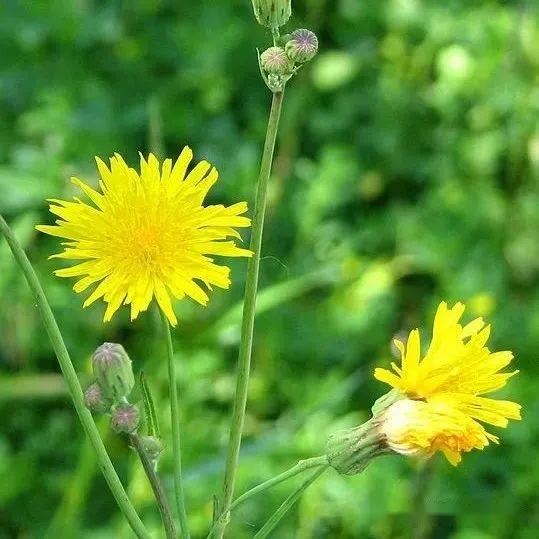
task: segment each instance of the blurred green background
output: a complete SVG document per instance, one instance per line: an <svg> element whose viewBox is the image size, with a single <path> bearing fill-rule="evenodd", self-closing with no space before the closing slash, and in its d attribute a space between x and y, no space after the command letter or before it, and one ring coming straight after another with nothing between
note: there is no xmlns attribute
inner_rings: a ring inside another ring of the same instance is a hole
<svg viewBox="0 0 539 539"><path fill-rule="evenodd" d="M272 183L261 269L261 287L250 397L237 491L241 492L307 457L322 454L328 434L366 419L373 401L388 389L372 377L373 367L391 361L391 338L419 325L429 335L433 311L441 299L466 301L468 317L482 315L494 324L492 348L514 350L521 373L499 395L523 403L524 420L501 432L502 445L467 455L457 470L438 457L424 470L404 458L379 458L361 476L346 478L329 471L314 484L273 535L280 538L368 538L535 539L539 533L539 365L537 358L539 336L539 9L535 0L508 2L489 0L297 0L288 30L307 26L319 34L321 54L294 79L287 90ZM90 353L103 341L123 342L155 392L165 436L170 440L164 352L155 311L130 324L125 310L110 324L102 325L103 304L84 309L69 280L54 279L48 255L59 250L57 241L34 232L34 224L52 222L44 198L78 195L68 179L74 174L95 183L94 154L105 158L118 150L134 165L139 151L175 157L185 143L217 166L222 178L211 195L214 202L252 201L271 96L260 80L254 48L268 46L268 35L254 21L248 0L165 1L7 0L0 4L0 208L17 233L43 281L83 384L90 383ZM0 251L0 538L90 538L131 537L87 447L31 296L2 241ZM186 301L177 307L183 320L174 335L180 374L185 466L192 536L204 538L211 515L211 494L219 491L233 395L245 261L235 260L232 290L215 292L206 310ZM136 457L101 419L107 447L145 522L157 534L161 523ZM250 538L297 482L297 478L245 503L234 515L228 537ZM172 491L169 451L160 464L166 487Z"/></svg>

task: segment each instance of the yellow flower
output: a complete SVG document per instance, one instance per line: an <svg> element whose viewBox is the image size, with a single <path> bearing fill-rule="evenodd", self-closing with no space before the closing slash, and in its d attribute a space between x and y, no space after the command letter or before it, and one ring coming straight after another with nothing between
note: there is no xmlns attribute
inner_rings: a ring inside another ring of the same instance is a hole
<svg viewBox="0 0 539 539"><path fill-rule="evenodd" d="M375 378L390 385L405 395L407 399L398 401L387 409L382 428L390 446L396 451L405 454L417 454L430 455L440 449L454 466L461 460L461 453L476 449L483 449L490 441L497 442L498 438L487 432L478 421L500 427L506 427L509 419L520 419L520 405L513 402L493 399L481 396L503 387L509 378L519 371L499 372L513 360L513 355L510 351L492 352L485 346L490 333L490 327L479 317L463 327L459 322L466 307L460 302L450 308L442 301L435 316L432 339L426 355L421 359L419 330L410 331L406 346L398 340L394 341L401 354L401 367L391 364L394 372L379 368L374 371Z"/></svg>
<svg viewBox="0 0 539 539"><path fill-rule="evenodd" d="M146 310L154 297L171 324L176 326L177 320L172 307L171 296L179 299L188 296L205 306L209 297L200 282L210 291L213 285L228 289L230 268L216 264L211 255L240 257L253 255L250 251L237 247L234 241L226 238L241 238L235 227L250 227L250 220L242 215L247 211L247 204L242 202L226 207L222 205L203 206L204 198L218 178L218 171L205 161L201 161L186 173L194 154L186 146L174 164L167 158L161 164L151 153L147 161L140 157L140 173L129 167L118 153L110 159L110 170L101 159L96 158L100 178L100 193L75 177L71 180L87 195L92 205L75 198L73 202L50 198L50 211L59 217L55 226L36 226L39 231L66 239L63 252L50 257L81 261L75 266L55 271L57 276L80 278L73 287L77 294L98 283L84 303L85 308L102 297L107 305L103 321L109 321L122 304L131 305L131 321Z"/></svg>

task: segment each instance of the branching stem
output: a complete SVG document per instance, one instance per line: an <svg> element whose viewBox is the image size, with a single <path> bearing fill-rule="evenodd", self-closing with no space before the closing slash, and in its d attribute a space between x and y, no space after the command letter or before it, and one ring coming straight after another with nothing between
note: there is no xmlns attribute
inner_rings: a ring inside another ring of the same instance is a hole
<svg viewBox="0 0 539 539"><path fill-rule="evenodd" d="M291 494L287 498L253 538L254 539L265 539L270 534L285 515L298 500L306 489L327 469L328 465L320 467L314 472Z"/></svg>

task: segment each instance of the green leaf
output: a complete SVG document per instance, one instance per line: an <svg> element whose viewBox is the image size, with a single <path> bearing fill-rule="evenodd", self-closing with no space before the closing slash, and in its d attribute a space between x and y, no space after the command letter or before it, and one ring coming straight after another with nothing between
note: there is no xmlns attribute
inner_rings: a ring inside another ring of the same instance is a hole
<svg viewBox="0 0 539 539"><path fill-rule="evenodd" d="M160 433L158 421L152 396L144 375L143 371L140 372L140 383L143 399L146 422L149 437L152 436L160 437Z"/></svg>

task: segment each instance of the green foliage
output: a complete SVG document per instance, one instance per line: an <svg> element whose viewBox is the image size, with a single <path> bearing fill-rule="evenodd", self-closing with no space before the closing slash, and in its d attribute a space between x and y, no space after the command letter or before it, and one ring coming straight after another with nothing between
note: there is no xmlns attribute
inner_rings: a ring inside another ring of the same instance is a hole
<svg viewBox="0 0 539 539"><path fill-rule="evenodd" d="M414 327L425 327L440 299L466 301L469 316L485 315L494 326L492 348L514 350L520 372L503 394L522 403L524 420L501 433L502 445L467 455L457 470L436 458L432 474L423 474L405 459L381 458L359 476L348 479L327 471L309 490L276 531L278 538L410 538L424 518L434 531L428 537L459 539L535 538L539 519L538 401L539 278L539 11L534 1L338 0L297 0L287 30L308 26L320 36L320 54L293 79L287 91L271 189L261 268L261 288L244 448L237 488L238 493L290 467L296 460L320 454L330 432L359 423L386 388L372 378L373 368L391 361L390 338ZM118 150L135 165L138 150L176 156L185 143L217 166L222 178L211 195L214 202L252 201L270 97L259 75L255 48L265 48L270 40L252 16L250 2L241 0L98 2L4 2L0 8L0 210L9 219L41 277L84 386L89 381L91 352L103 341L123 343L138 373L142 368L150 378L164 441L171 439L165 361L156 312L149 312L131 325L125 312L111 323L102 325L103 304L84 310L69 281L55 278L47 256L59 250L56 240L33 232L34 223L50 223L45 198L79 196L68 180L74 174L95 183L94 154L105 158ZM0 409L0 537L98 537L131 537L87 448L67 395L55 376L59 369L25 285L4 244L0 245ZM205 537L212 514L212 493L218 493L233 395L245 261L233 263L233 288L215 292L207 309L184 301L175 338L183 419L187 501L194 537ZM107 448L151 532L160 529L159 517L136 457L119 437L108 435ZM301 478L247 501L233 516L229 537L250 538ZM168 446L159 463L170 491L172 463Z"/></svg>

